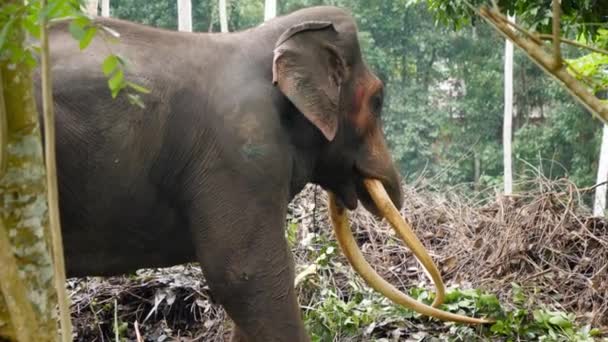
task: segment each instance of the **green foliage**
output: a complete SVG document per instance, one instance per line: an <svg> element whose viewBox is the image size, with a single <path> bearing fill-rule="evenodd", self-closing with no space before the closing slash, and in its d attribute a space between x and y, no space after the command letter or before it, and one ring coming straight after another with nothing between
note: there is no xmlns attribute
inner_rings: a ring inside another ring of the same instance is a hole
<svg viewBox="0 0 608 342"><path fill-rule="evenodd" d="M0 21L3 25L0 31L0 60L7 60L13 63L24 63L33 69L37 66L36 56L39 50L39 46L32 44L24 46L15 43L13 37L18 31L19 27L15 27L14 23L19 22L29 35L36 39L40 39L40 28L41 20L45 19L50 23L65 20L69 20L68 28L71 35L79 44L80 51L86 49L97 35L98 31L105 28L92 22L91 18L81 11L82 0L56 0L48 2L46 8L40 8L40 2L35 1L27 5L8 4L0 7ZM111 52L104 62L103 69L105 75L109 77L108 84L113 98L117 97L121 90L126 88L133 90L126 94L130 102L139 106L144 106L139 94L150 92L146 88L125 79L125 62L118 56ZM104 34L103 39L107 39Z"/></svg>
<svg viewBox="0 0 608 342"><path fill-rule="evenodd" d="M599 336L601 332L597 329L592 329L589 325L581 326L576 324L574 314L552 310L543 307L530 309L530 305L526 305L527 299L522 290L517 284L512 283L512 302L516 305L512 309L505 311L504 316L491 326L489 333L495 337L503 337L510 341L516 340L537 341L594 341L594 337Z"/></svg>
<svg viewBox="0 0 608 342"><path fill-rule="evenodd" d="M473 326L441 321L423 316L411 310L394 305L385 298L366 287L355 274L346 270L341 263L324 258L325 263L319 263L320 269L326 272L328 278L333 276L332 271L348 272L350 288L337 291L330 286L331 280L321 276L321 282L326 284L320 287L316 304L305 311L305 323L312 336L312 341L325 341L364 338L371 341L377 340L377 336L386 336L388 331L409 330L418 323L433 327L424 335L446 341L493 340L520 341L593 341L595 337L600 335L600 331L587 325L583 326L577 324L573 314L533 305L518 285L513 283L512 298L509 304L502 304L496 295L476 289L461 289L454 287L447 291L445 303L439 308L449 312L472 316L482 316L494 318L496 323L483 326ZM413 287L407 293L415 299L429 305L435 296L425 288Z"/></svg>
<svg viewBox="0 0 608 342"><path fill-rule="evenodd" d="M123 0L112 0L110 4L111 6L111 16L157 27L175 30L177 29L177 1ZM263 20L263 2L248 0L233 0L228 2L228 26L230 31L238 30L259 25ZM220 29L218 8L217 1L203 0L192 0L192 17L193 31L202 32L218 32Z"/></svg>
<svg viewBox="0 0 608 342"><path fill-rule="evenodd" d="M468 25L474 18L469 15L464 1L429 0L425 2L412 0L365 1L361 0L288 0L279 2L279 14L285 14L303 7L318 5L335 5L350 9L358 23L361 45L368 64L386 84L386 97L383 117L385 132L394 157L409 182L422 176L432 180L436 186L464 183L475 189L499 185L502 180L502 86L503 40L485 25ZM579 106L573 105L568 95L553 85L539 69L516 51L515 74L516 115L514 122L515 179L523 175L524 166L529 164L545 172L546 177L572 176L579 186L593 185L598 145L598 131ZM111 16L170 29L176 29L176 1L115 0L111 2ZM56 16L70 16L74 18L70 26L72 34L84 49L101 29L84 16L75 12L78 0L59 0L57 6L47 11ZM133 103L143 105L137 94L148 91L129 82L125 62L118 55L110 55L103 66L113 98L126 88ZM250 0L233 0L228 8L230 30L242 30L262 23L262 2ZM219 31L217 1L192 1L194 31ZM525 24L547 27L547 4L536 1L519 1L504 5L517 10L519 20L527 20ZM604 79L605 55L589 54L569 61L582 77ZM569 2L564 2L564 17L570 18L577 10L584 14L597 9L595 4L584 2L577 9ZM0 31L0 46L4 46L14 8L5 5L0 12L8 22ZM608 39L600 25L593 32L599 47ZM36 16L28 12L30 34L36 37ZM577 26L578 39L584 41L591 31ZM12 56L35 62L31 54L18 52ZM452 27L441 27L438 22L453 22ZM545 167L548 160L554 167ZM564 27L570 25L568 20L564 20ZM3 56L9 50L2 48ZM563 166L558 173L557 165Z"/></svg>
<svg viewBox="0 0 608 342"><path fill-rule="evenodd" d="M298 229L299 227L297 222L293 221L292 221L287 224L285 235L289 245L291 247L295 246L296 245L298 236L297 237Z"/></svg>
<svg viewBox="0 0 608 342"><path fill-rule="evenodd" d="M528 123L524 125L515 133L513 146L516 172L522 177L526 176L524 172L532 165L538 169L541 174L553 179L564 177L568 177L577 184L590 185L594 183L601 136L601 126L594 121L588 118L588 113L574 103L561 103L553 108L554 116L547 119L543 125Z"/></svg>
<svg viewBox="0 0 608 342"><path fill-rule="evenodd" d="M608 73L602 71L608 64L608 55L597 53L590 53L590 54L574 59L569 60L570 68L575 70L574 74L583 78L591 78L596 85L595 91L604 90L608 85Z"/></svg>
<svg viewBox="0 0 608 342"><path fill-rule="evenodd" d="M79 46L80 50L84 50L90 43L95 36L97 32L97 27L93 25L88 17L83 16L79 16L71 21L69 25L69 30L73 38L79 42Z"/></svg>
<svg viewBox="0 0 608 342"><path fill-rule="evenodd" d="M34 1L27 5L21 5L13 3L4 5L0 7L0 21L3 27L0 33L0 59L7 59L15 64L24 61L32 68L36 66L36 61L35 56L39 47L31 45L25 47L15 44L15 40L10 37L16 34L21 27L15 27L14 23L18 22L22 23L22 28L35 39L40 39L40 25L42 18L50 22L70 19L70 24L69 29L73 37L78 41L81 50L87 47L95 35L97 28L92 25L90 19L80 10L82 1L80 0L55 0L49 2L45 8L40 8L40 2Z"/></svg>
<svg viewBox="0 0 608 342"><path fill-rule="evenodd" d="M148 89L142 86L126 80L124 73L125 61L117 55L111 54L106 58L102 64L102 70L105 76L110 78L108 80L108 85L111 91L112 98L115 98L122 89L129 88L137 92L146 94L150 92ZM137 94L129 93L127 95L132 103L136 104L141 107L145 106Z"/></svg>
<svg viewBox="0 0 608 342"><path fill-rule="evenodd" d="M573 314L538 304L533 295L536 288L530 297L523 288L516 283L512 283L510 298L499 299L495 294L479 289L465 289L452 286L447 289L444 303L439 309L454 313L476 317L487 317L495 319L495 323L481 326L474 326L442 321L424 316L395 304L368 287L344 260L333 240L329 240L324 233L313 239L309 247L309 262L318 266L315 277L299 284L300 291L312 296L304 307L304 315L305 323L313 341L361 340L370 341L380 341L387 336L407 336L432 341L575 341L593 341L602 333L597 329L577 323ZM426 304L431 304L435 295L425 287L416 286L408 287L407 293L413 298ZM340 278L341 288L335 288L335 278ZM428 329L420 331L423 325Z"/></svg>
<svg viewBox="0 0 608 342"><path fill-rule="evenodd" d="M608 54L606 54L594 51L588 54L575 58L565 60L568 64L568 71L578 79L583 81L590 89L594 93L608 92ZM608 29L597 29L597 35L594 41L590 42L583 36L579 37L579 41L584 44L589 44L604 49L608 49ZM603 96L605 101L608 96Z"/></svg>
<svg viewBox="0 0 608 342"><path fill-rule="evenodd" d="M466 183L471 190L500 185L502 178L503 54L504 41L485 24L472 26L476 21L466 6L465 1L410 0L365 1L361 0L285 0L278 3L279 16L304 7L320 5L336 5L349 9L358 23L361 46L367 62L385 83L386 95L382 119L390 148L407 181L411 182L423 176L437 186ZM515 160L515 180L523 176L524 165L531 165L545 172L546 177L570 176L581 186L593 185L599 144L596 123L540 70L516 50L514 75L516 110L514 121L514 153L521 159ZM112 2L112 16L171 29L177 28L175 1L153 2L141 0L117 0ZM259 25L263 21L262 2L250 0L233 0L228 9L230 31L245 29ZM526 24L545 30L549 27L547 1L517 1L504 5L517 10L519 20L527 20ZM577 10L586 18L599 14L596 3L584 2L575 7L572 2L564 1L564 29L570 26L579 37L597 36L599 26L571 24ZM193 22L195 31L219 31L217 1L193 1ZM566 165L567 169L560 172L545 166L548 159L554 165ZM595 68L600 68L602 60L598 60ZM479 174L475 172L476 162L479 166ZM449 28L437 24L450 23ZM575 133L575 127L584 130ZM567 127L567 133L560 132Z"/></svg>
<svg viewBox="0 0 608 342"><path fill-rule="evenodd" d="M494 2L503 13L516 14L518 21L524 21L529 29L543 33L550 33L552 29L552 15L551 0L518 0L514 1L504 0L493 1L483 0L425 0L432 12L437 22L455 29L461 29L471 24L475 24L481 20L476 15L474 11L483 5L492 6ZM592 39L597 34L597 30L608 15L608 8L603 1L577 0L561 0L561 23L562 29L567 36L583 35ZM422 2L421 0L413 1Z"/></svg>

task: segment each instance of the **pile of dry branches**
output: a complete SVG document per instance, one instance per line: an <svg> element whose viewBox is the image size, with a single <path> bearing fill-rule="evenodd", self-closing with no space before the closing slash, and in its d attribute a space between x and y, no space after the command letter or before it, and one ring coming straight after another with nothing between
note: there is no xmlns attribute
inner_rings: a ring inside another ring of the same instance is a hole
<svg viewBox="0 0 608 342"><path fill-rule="evenodd" d="M413 225L417 234L434 257L446 281L466 286L481 287L496 293L507 299L513 282L521 285L536 303L541 302L551 304L570 312L575 312L581 321L604 326L608 325L608 222L603 218L593 217L581 202L581 192L568 180L550 181L537 178L533 183L520 185L531 189L510 197L496 197L493 201L480 205L475 203L479 198L468 198L444 193L422 192L406 187L405 202L402 213ZM386 242L389 229L383 225L375 229L366 229L373 237L377 251L369 256L404 255L404 251L396 246L388 248ZM374 221L365 218L365 226L372 227ZM375 261L374 265L388 265L381 259ZM390 277L392 265L383 272ZM408 261L401 259L401 263L415 265Z"/></svg>
<svg viewBox="0 0 608 342"><path fill-rule="evenodd" d="M104 278L94 277L68 280L68 288L72 294L72 319L74 323L76 336L74 340L79 342L114 341L117 331L122 338L128 337L130 341L223 341L228 331L224 312L219 305L214 304L199 267L195 265L183 265L169 268L139 270L135 276ZM137 321L137 328L133 327Z"/></svg>
<svg viewBox="0 0 608 342"><path fill-rule="evenodd" d="M582 203L580 190L567 180L552 181L537 179L519 187L528 189L508 198L489 194L467 197L450 191L438 193L406 186L403 216L411 222L418 236L437 263L447 284L466 288L479 287L499 295L507 306L511 298L511 283L518 283L528 296L529 305L537 308L540 302L577 314L578 321L605 328L608 324L608 222L603 218L594 218ZM73 316L80 341L101 341L114 336L115 324L138 322L142 335L156 341L166 337L186 336L203 341L221 341L229 329L224 322L225 315L219 306L213 304L198 268L191 266L178 267L154 271L145 270L135 276L106 279L71 280ZM428 283L419 266L408 250L385 222L378 221L361 207L350 215L354 233L367 259L382 276L401 289ZM309 185L290 205L290 222L297 225L297 236L293 249L299 273L308 273L308 278L324 276L310 270L314 252L322 247L315 237L323 236L328 240L335 240L327 218L325 193ZM336 271L329 282L348 296L352 288L346 284L350 280L344 272ZM298 287L303 305L314 301L316 288L302 282ZM117 318L114 317L114 299L118 303ZM126 335L134 335L131 325Z"/></svg>

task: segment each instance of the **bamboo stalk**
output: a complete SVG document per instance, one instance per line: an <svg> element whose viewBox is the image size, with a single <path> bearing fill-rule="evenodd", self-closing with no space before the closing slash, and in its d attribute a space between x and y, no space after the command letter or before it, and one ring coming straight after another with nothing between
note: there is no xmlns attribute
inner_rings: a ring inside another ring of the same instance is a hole
<svg viewBox="0 0 608 342"><path fill-rule="evenodd" d="M4 176L7 162L6 163L7 157L6 149L8 142L8 138L7 117L5 105L3 89L2 80L2 75L0 70L0 178Z"/></svg>
<svg viewBox="0 0 608 342"><path fill-rule="evenodd" d="M72 340L72 326L70 318L70 311L69 300L66 293L65 284L66 280L65 265L58 199L58 194L55 147L55 124L52 91L52 80L50 70L50 56L48 36L47 18L43 16L40 23L41 27L40 37L41 43L41 76L42 98L44 125L45 153L47 184L47 196L52 249L52 254L54 263L54 277L59 309L62 341L69 342ZM44 10L47 4L47 0L41 0L41 6Z"/></svg>

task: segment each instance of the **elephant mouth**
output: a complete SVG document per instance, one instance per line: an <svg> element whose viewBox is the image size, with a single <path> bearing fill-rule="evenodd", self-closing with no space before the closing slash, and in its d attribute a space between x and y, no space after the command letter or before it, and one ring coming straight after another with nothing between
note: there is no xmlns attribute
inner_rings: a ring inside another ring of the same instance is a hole
<svg viewBox="0 0 608 342"><path fill-rule="evenodd" d="M354 188L355 203L354 207L348 205L344 205L350 210L354 210L356 207L356 200L360 201L364 208L378 219L385 218L382 212L378 207L376 202L370 194L369 190L365 184L366 180L374 179L385 188L388 196L388 198L397 209L401 208L403 202L400 187L401 182L397 179L392 180L388 177L369 171L355 165L354 170L355 177Z"/></svg>
<svg viewBox="0 0 608 342"><path fill-rule="evenodd" d="M421 243L411 229L409 225L400 215L382 182L377 179L364 178L362 182L362 189L357 189L358 195L368 210L376 212L378 216L384 217L411 250L437 288L436 296L432 306L427 305L419 302L400 291L378 275L364 258L353 236L349 225L347 211L343 204L353 199L339 200L334 193L328 191L330 218L340 247L346 257L355 270L366 282L370 286L395 303L402 305L424 315L434 317L442 320L473 324L493 323L493 320L476 318L450 313L437 308L444 302L445 290L442 278L436 266ZM368 198L373 204L368 208L365 202Z"/></svg>
<svg viewBox="0 0 608 342"><path fill-rule="evenodd" d="M366 210L376 217L378 220L383 218L381 211L374 202L370 194L366 188L364 183L364 179L359 180L361 181L357 181L355 186L356 188L357 197Z"/></svg>

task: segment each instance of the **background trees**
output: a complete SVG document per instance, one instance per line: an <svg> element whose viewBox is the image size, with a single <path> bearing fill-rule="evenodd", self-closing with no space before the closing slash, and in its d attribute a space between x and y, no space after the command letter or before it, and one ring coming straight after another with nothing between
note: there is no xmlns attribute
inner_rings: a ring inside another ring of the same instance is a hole
<svg viewBox="0 0 608 342"><path fill-rule="evenodd" d="M357 0L284 0L277 3L277 16L308 6L328 4L349 8L356 18L361 34L362 47L369 63L387 85L387 99L383 118L386 132L393 153L408 181L420 180L422 185L437 187L465 183L468 189L481 189L489 186L502 187L503 178L502 137L503 113L503 50L497 48L505 43L493 30L470 15L457 17L466 12L461 2L391 0L376 2ZM557 85L516 49L514 55L513 177L515 182L533 171L550 178L569 176L580 187L593 185L596 177L601 127ZM111 4L113 16L167 28L177 28L175 1L114 0ZM591 36L601 27L601 13L591 4L584 4L578 9L564 2L564 20L566 34L582 33ZM252 0L230 0L227 8L230 30L238 30L256 26L264 20L264 2ZM220 31L217 1L192 0L193 31ZM519 20L538 29L550 29L547 5L527 0L518 9ZM574 23L576 15L585 20L600 24L586 26ZM576 51L566 48L564 53L578 56ZM441 3L449 3L444 11L439 11ZM464 25L472 22L479 25Z"/></svg>
<svg viewBox="0 0 608 342"><path fill-rule="evenodd" d="M191 7L192 5L190 0L177 0L178 14L178 30L183 31L192 32L192 14Z"/></svg>

